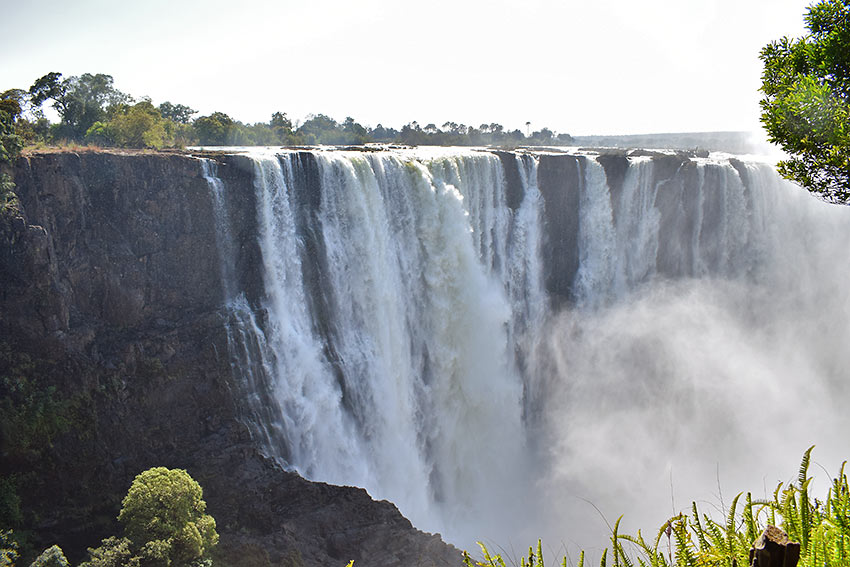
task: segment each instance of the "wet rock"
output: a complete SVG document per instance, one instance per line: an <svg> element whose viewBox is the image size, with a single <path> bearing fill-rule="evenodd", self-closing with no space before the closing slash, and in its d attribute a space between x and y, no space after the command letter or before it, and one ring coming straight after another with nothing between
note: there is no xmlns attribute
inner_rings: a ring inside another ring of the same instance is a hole
<svg viewBox="0 0 850 567"><path fill-rule="evenodd" d="M228 356L214 210L209 188L196 158L176 153L59 152L31 155L16 162L15 179L21 202L21 214L0 218L0 343L33 360L40 384L55 389L56 398L70 402L70 424L52 439L52 446L39 455L0 459L0 476L26 474L29 479L21 492L22 506L33 519L33 543L41 548L58 543L75 565L104 537L121 533L116 517L133 476L152 466L183 467L203 486L209 512L216 518L221 539L218 551L223 565L342 564L353 558L359 565L459 565L460 553L434 536L417 531L389 502L375 502L361 489L308 482L258 453L247 427L244 386L234 380ZM257 245L252 162L243 156L215 154L219 175L228 186L229 225L237 253L235 270L250 302L262 298L261 256Z"/></svg>

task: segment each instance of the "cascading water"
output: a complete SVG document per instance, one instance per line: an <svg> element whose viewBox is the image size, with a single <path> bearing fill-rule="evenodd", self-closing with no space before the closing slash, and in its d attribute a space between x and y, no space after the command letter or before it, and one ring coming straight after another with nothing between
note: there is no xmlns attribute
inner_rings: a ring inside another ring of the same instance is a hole
<svg viewBox="0 0 850 567"><path fill-rule="evenodd" d="M216 204L233 367L251 393L252 425L265 452L312 479L363 486L375 497L391 499L416 525L469 548L476 539L523 544L539 536L591 546L605 528L583 498L607 513L660 524L668 510L645 510L676 499L710 497L719 465L731 491L760 488L763 475L791 473L804 448L818 442L822 458L840 458L849 418L839 408L847 393L848 294L842 285L850 266L840 247L850 234L850 211L822 204L776 177L770 166L727 159L566 155L425 149L373 152L252 152L258 240L263 266L263 298L251 306L236 281L223 187L208 162L203 165ZM784 438L780 450L763 455L765 437Z"/></svg>

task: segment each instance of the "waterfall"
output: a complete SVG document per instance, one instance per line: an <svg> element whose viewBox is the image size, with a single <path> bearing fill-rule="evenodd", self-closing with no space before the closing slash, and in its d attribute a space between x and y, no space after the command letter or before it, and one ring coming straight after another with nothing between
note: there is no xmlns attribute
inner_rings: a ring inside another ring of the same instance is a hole
<svg viewBox="0 0 850 567"><path fill-rule="evenodd" d="M729 491L761 488L764 475L793 473L796 460L810 443L824 444L823 458L837 458L849 420L839 408L846 384L849 297L843 285L850 263L840 247L850 234L848 210L823 204L778 178L771 166L720 156L700 159L671 155L538 154L447 149L369 151L250 151L245 155L252 165L257 241L262 259L262 295L249 301L238 278L225 187L210 161L201 161L214 199L232 365L249 398L250 424L261 450L310 479L362 486L375 498L392 500L417 526L469 548L475 540L547 536L566 543L606 533L586 499L612 518L624 512L650 529L670 514L647 512L660 503L710 496L720 466L728 467ZM760 456L765 436L785 439L782 451Z"/></svg>

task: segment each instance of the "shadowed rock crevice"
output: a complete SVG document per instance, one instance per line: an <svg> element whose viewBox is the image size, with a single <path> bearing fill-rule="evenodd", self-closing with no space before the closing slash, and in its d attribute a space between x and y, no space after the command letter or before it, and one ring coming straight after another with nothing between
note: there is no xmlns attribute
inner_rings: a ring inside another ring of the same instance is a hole
<svg viewBox="0 0 850 567"><path fill-rule="evenodd" d="M538 186L544 201L544 237L542 254L545 288L554 307L574 300L573 282L579 266L579 243L580 195L584 183L585 157L565 155L543 155L539 157L538 172Z"/></svg>

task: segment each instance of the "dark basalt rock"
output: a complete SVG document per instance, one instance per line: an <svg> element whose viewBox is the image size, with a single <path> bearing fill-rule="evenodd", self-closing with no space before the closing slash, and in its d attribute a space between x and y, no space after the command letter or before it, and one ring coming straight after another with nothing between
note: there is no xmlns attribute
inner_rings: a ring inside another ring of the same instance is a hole
<svg viewBox="0 0 850 567"><path fill-rule="evenodd" d="M584 183L585 157L567 155L541 155L538 164L538 186L544 201L544 241L542 253L545 287L554 307L573 300L573 282L579 266L579 249L578 244L581 189Z"/></svg>
<svg viewBox="0 0 850 567"><path fill-rule="evenodd" d="M419 532L388 502L374 502L364 490L309 482L259 454L246 425L242 384L235 383L229 361L213 201L197 160L185 154L62 152L21 157L16 164L15 176L22 214L0 216L0 345L32 359L39 383L55 388L55 397L70 401L69 422L40 453L12 456L0 446L0 476L18 475L25 527L31 529L34 547L59 544L75 565L105 536L121 533L115 517L134 475L152 466L183 467L203 486L209 512L216 518L221 539L218 551L221 565L343 564L353 558L358 565L459 565L460 553L437 537ZM247 157L215 154L219 176L228 186L228 222L235 245L235 275L253 304L263 296L252 163ZM0 357L0 376L8 370L8 361Z"/></svg>
<svg viewBox="0 0 850 567"><path fill-rule="evenodd" d="M499 158L501 162L505 176L506 188L506 203L509 208L514 211L519 208L524 198L524 192L521 180L517 158L517 154L512 152L500 151L493 151Z"/></svg>

